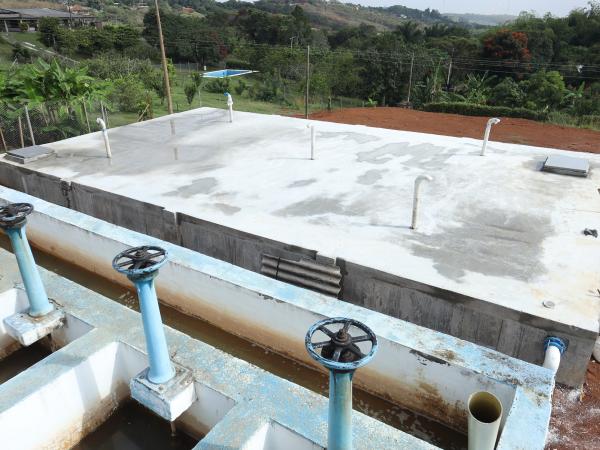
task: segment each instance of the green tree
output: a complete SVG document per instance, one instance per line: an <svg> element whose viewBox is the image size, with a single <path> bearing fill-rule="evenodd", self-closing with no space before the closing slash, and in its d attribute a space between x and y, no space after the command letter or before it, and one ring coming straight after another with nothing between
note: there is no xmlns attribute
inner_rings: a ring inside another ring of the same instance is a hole
<svg viewBox="0 0 600 450"><path fill-rule="evenodd" d="M558 108L563 104L567 91L563 77L556 71L539 71L531 76L528 80L522 82L521 84L526 93L527 107L531 109L545 110Z"/></svg>
<svg viewBox="0 0 600 450"><path fill-rule="evenodd" d="M198 91L196 86L192 81L188 82L184 85L184 93L186 97L187 103L191 106L192 103L197 94Z"/></svg>
<svg viewBox="0 0 600 450"><path fill-rule="evenodd" d="M495 106L520 107L524 104L525 94L520 85L512 78L506 76L502 81L492 88L489 100L490 104Z"/></svg>
<svg viewBox="0 0 600 450"><path fill-rule="evenodd" d="M108 97L110 101L119 111L126 112L135 112L139 113L145 108L147 93L144 86L138 78L134 76L126 76L116 80L113 82L111 91Z"/></svg>
<svg viewBox="0 0 600 450"><path fill-rule="evenodd" d="M50 47L54 47L56 42L56 38L59 33L59 30L61 26L59 20L56 18L41 18L38 23L38 30L40 33L40 39L45 46Z"/></svg>

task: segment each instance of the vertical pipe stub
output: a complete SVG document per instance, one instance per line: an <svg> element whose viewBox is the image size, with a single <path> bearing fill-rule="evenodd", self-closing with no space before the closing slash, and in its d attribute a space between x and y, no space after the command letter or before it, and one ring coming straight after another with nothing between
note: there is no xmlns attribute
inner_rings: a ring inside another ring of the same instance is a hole
<svg viewBox="0 0 600 450"><path fill-rule="evenodd" d="M378 347L377 338L373 331L361 322L346 318L330 318L318 322L311 326L306 335L305 345L310 356L330 371L328 430L328 450L352 450L352 378L355 370L367 364L374 356ZM313 343L313 337L318 332L322 333L327 340ZM370 344L370 349L365 352L359 347L359 343ZM359 335L353 336L349 333L351 326L359 330ZM332 331L331 327L337 327L336 331Z"/></svg>
<svg viewBox="0 0 600 450"><path fill-rule="evenodd" d="M413 207L412 212L411 229L416 230L417 227L418 213L420 201L420 187L423 181L429 181L429 182L433 181L433 177L428 175L420 175L415 179L414 186Z"/></svg>
<svg viewBox="0 0 600 450"><path fill-rule="evenodd" d="M101 128L103 136L107 158L112 158L112 154L109 140L108 136L108 132L105 121L101 118L97 118L96 121Z"/></svg>
<svg viewBox="0 0 600 450"><path fill-rule="evenodd" d="M497 124L501 122L502 121L498 118L492 118L488 120L485 131L484 135L484 139L482 149L480 155L484 157L487 146L492 126Z"/></svg>
<svg viewBox="0 0 600 450"><path fill-rule="evenodd" d="M114 269L124 274L135 284L139 298L145 337L148 351L149 365L148 380L155 384L161 384L170 380L176 374L170 359L153 279L158 275L158 269L167 262L168 255L166 250L155 246L140 246L123 251L114 258L112 264Z"/></svg>
<svg viewBox="0 0 600 450"><path fill-rule="evenodd" d="M224 94L227 99L227 104L229 115L229 122L232 123L233 121L233 100L231 95L229 92L225 92Z"/></svg>
<svg viewBox="0 0 600 450"><path fill-rule="evenodd" d="M39 317L44 316L55 309L49 301L27 239L25 229L27 221L27 216L33 212L33 205L26 203L14 203L0 207L0 227L5 231L9 238L15 255L28 298L30 308L28 314L33 317Z"/></svg>

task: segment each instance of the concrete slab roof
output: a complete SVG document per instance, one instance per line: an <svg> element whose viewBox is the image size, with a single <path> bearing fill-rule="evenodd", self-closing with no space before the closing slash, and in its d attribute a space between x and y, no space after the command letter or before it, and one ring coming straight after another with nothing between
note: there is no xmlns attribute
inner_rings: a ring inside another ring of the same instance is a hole
<svg viewBox="0 0 600 450"><path fill-rule="evenodd" d="M326 256L335 257L536 316L597 332L600 313L598 263L600 240L581 233L586 228L600 228L600 155L577 154L590 160L590 175L583 179L540 171L548 155L569 155L559 150L490 142L485 156L479 156L482 141L358 126L310 121L316 128L316 159L310 160L310 132L304 119L236 112L234 123L228 123L226 110L203 108L109 130L113 159L105 158L102 134L96 133L49 144L57 155L27 164L27 168L140 200L243 231L314 250ZM422 186L419 230L410 230L414 178L423 173L435 178ZM545 300L553 301L554 309L542 306Z"/></svg>

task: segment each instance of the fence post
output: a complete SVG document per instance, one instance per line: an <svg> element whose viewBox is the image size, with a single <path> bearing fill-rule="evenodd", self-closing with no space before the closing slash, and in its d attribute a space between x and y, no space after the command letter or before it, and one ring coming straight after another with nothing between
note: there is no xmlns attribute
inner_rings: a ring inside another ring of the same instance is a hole
<svg viewBox="0 0 600 450"><path fill-rule="evenodd" d="M101 108L101 112L102 118L108 129L109 126L105 109L103 102L101 100L100 104Z"/></svg>
<svg viewBox="0 0 600 450"><path fill-rule="evenodd" d="M18 126L21 148L23 148L25 147L24 140L22 124L22 122L20 114L19 115L17 118L18 120Z"/></svg>
<svg viewBox="0 0 600 450"><path fill-rule="evenodd" d="M0 126L0 137L2 141L3 147L5 152L9 151L8 150L4 135L1 125Z"/></svg>
<svg viewBox="0 0 600 450"><path fill-rule="evenodd" d="M82 104L85 118L87 126L88 132L89 133L91 133L91 129L90 125L89 120L87 109L85 103L85 101L82 101Z"/></svg>
<svg viewBox="0 0 600 450"><path fill-rule="evenodd" d="M35 147L36 144L33 131L29 114L28 106L26 104L25 106L25 114L27 122L31 140L33 146L34 145Z"/></svg>

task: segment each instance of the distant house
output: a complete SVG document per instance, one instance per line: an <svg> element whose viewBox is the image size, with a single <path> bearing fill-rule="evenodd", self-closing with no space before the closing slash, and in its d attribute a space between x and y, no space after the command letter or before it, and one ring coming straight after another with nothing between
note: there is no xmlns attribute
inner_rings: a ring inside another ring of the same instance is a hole
<svg viewBox="0 0 600 450"><path fill-rule="evenodd" d="M76 13L73 11L63 11L46 8L14 9L0 8L0 21L1 31L20 31L20 23L24 23L28 25L29 29L37 29L39 20L43 18L54 18L58 19L65 25L81 26L84 25L95 25L99 24L99 20L95 17L90 15Z"/></svg>

